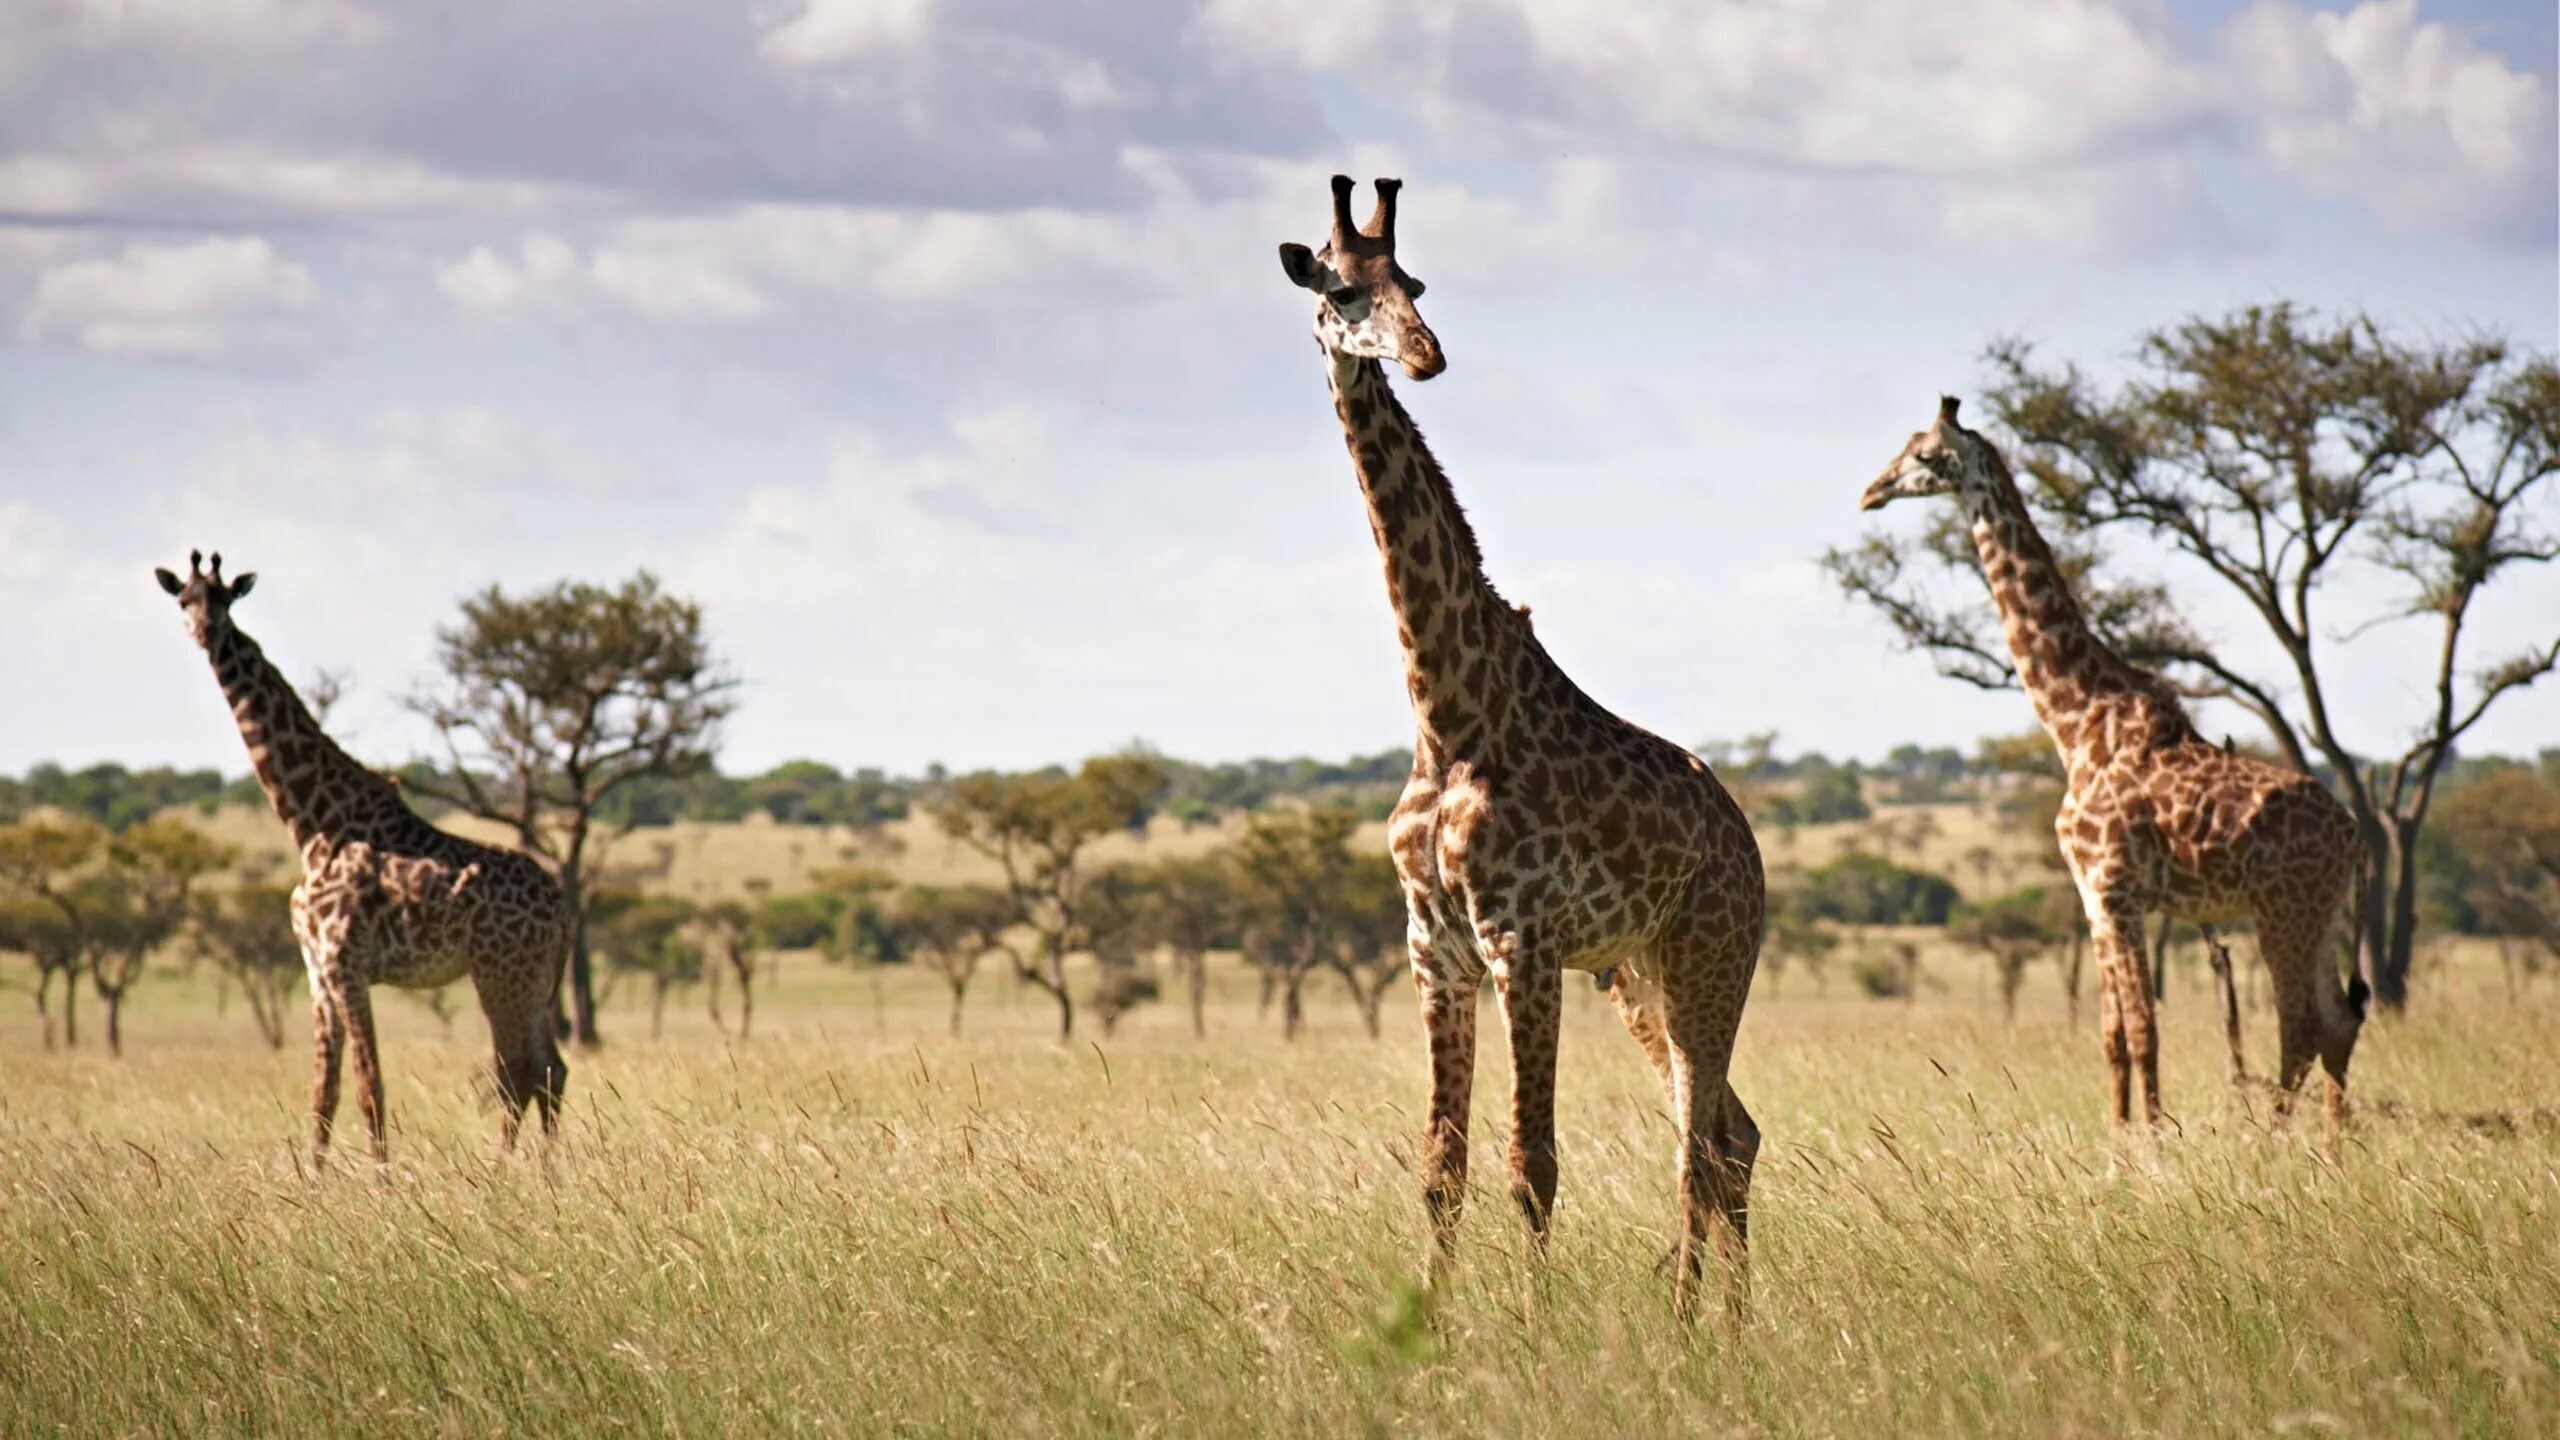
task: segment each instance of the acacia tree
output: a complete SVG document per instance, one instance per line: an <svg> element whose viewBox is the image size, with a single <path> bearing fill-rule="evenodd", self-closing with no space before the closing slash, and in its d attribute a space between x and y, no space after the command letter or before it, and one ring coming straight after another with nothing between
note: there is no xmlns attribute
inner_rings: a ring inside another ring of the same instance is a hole
<svg viewBox="0 0 2560 1440"><path fill-rule="evenodd" d="M136 824L109 841L104 866L78 878L67 898L87 941L92 985L105 1007L105 1030L109 1053L121 1056L121 1010L127 994L142 975L150 957L174 938L188 917L191 888L200 877L229 863L235 851L175 817L163 816Z"/></svg>
<svg viewBox="0 0 2560 1440"><path fill-rule="evenodd" d="M50 1001L56 978L66 981L65 1018L72 1026L71 1041L76 1044L76 1013L73 1008L84 950L78 933L59 908L45 899L29 894L0 897L0 951L23 954L35 965L36 981L32 993L40 1019L44 1046L48 1051L57 1047L55 1019Z"/></svg>
<svg viewBox="0 0 2560 1440"><path fill-rule="evenodd" d="M461 623L438 631L439 677L409 702L439 732L448 765L411 767L410 788L512 829L519 844L555 866L576 913L568 975L570 1032L581 1045L599 1044L587 926L589 850L616 830L598 817L609 796L639 780L686 778L708 767L736 685L705 639L700 605L667 593L645 569L616 587L568 581L530 595L510 596L493 587L463 600Z"/></svg>
<svg viewBox="0 0 2560 1440"><path fill-rule="evenodd" d="M10 928L13 939L0 939L0 945L23 950L35 960L39 971L37 1001L48 1049L54 1034L46 999L55 974L64 980L63 1029L65 1045L77 1047L77 1004L80 979L90 953L89 927L67 891L73 876L91 863L106 843L107 832L92 821L31 819L0 828L0 880L13 888L27 908L15 915Z"/></svg>
<svg viewBox="0 0 2560 1440"><path fill-rule="evenodd" d="M907 887L862 926L863 943L879 964L893 958L911 960L941 977L950 994L949 1032L956 1038L961 1032L966 995L985 955L1011 952L1003 940L1016 912L1012 899L1004 890L978 885Z"/></svg>
<svg viewBox="0 0 2560 1440"><path fill-rule="evenodd" d="M1158 998L1161 990L1157 979L1145 964L1146 952L1153 948L1147 918L1147 880L1139 866L1116 864L1096 872L1087 888L1083 913L1087 947L1095 960L1095 978L1089 1005L1107 1038L1116 1033L1117 1022L1135 1009Z"/></svg>
<svg viewBox="0 0 2560 1440"><path fill-rule="evenodd" d="M258 1031L271 1048L281 1049L285 1038L286 1003L305 969L290 913L290 890L281 886L253 884L219 894L197 894L190 904L190 929L195 949L239 985Z"/></svg>
<svg viewBox="0 0 2560 1440"><path fill-rule="evenodd" d="M1212 951L1239 947L1237 879L1230 856L1217 853L1160 861L1148 871L1144 915L1149 941L1167 954L1172 968L1185 985L1195 1038L1206 1038L1207 957Z"/></svg>
<svg viewBox="0 0 2560 1440"><path fill-rule="evenodd" d="M1348 843L1359 821L1347 807L1322 810L1280 810L1253 815L1235 849L1248 953L1256 956L1281 993L1284 1038L1294 1040L1304 1026L1303 990L1304 978L1339 955L1347 920L1343 901L1355 862Z"/></svg>
<svg viewBox="0 0 2560 1440"><path fill-rule="evenodd" d="M2469 866L2483 920L2499 934L2538 942L2554 959L2560 959L2560 783L2520 766L2496 770L2453 791L2445 801L2442 817L2445 832Z"/></svg>
<svg viewBox="0 0 2560 1440"><path fill-rule="evenodd" d="M2137 376L2110 388L2073 366L2049 367L2020 342L1992 346L1989 408L2014 445L2027 495L2071 567L2095 626L2130 659L2160 669L2191 696L2228 701L2254 716L2285 763L2329 780L2353 812L2368 853L2358 902L2357 963L2378 1002L2403 1009L2417 925L2417 848L2445 761L2494 704L2560 666L2560 635L2481 665L2463 643L2483 596L2502 578L2560 555L2560 546L2538 523L2560 462L2560 365L2491 337L2436 344L2402 342L2362 316L2333 321L2287 304L2186 321L2143 338ZM1921 541L1877 540L1824 561L1847 592L1879 609L1908 643L1933 653L1944 672L1986 688L2013 685L2016 678L1979 602L1951 604L1932 592L1926 573L1975 565L1959 519L1942 511L1937 528ZM2336 713L2334 648L2344 618L2358 628L2405 621L2428 627L2427 706L2398 752L2350 742ZM2267 669L2210 641L2158 584L2107 582L2087 561L2119 534L2163 547L2254 615L2275 657ZM2330 614L2323 600L2357 569L2385 577L2401 594L2393 608L2356 618Z"/></svg>
<svg viewBox="0 0 2560 1440"><path fill-rule="evenodd" d="M1092 845L1110 833L1142 831L1164 796L1168 776L1159 757L1134 749L1086 761L1074 775L1053 771L1006 775L983 772L949 781L936 814L939 825L953 840L997 862L1016 923L1033 931L1036 946L1030 954L1010 951L1018 978L1047 992L1058 1006L1060 1041L1072 1038L1075 1006L1064 972L1067 956L1090 948L1094 937L1084 914Z"/></svg>
<svg viewBox="0 0 2560 1440"><path fill-rule="evenodd" d="M1370 1039L1382 1036L1380 1009L1386 993L1410 974L1409 923L1402 885L1390 856L1382 852L1353 853L1337 877L1334 948L1327 961L1349 988Z"/></svg>
<svg viewBox="0 0 2560 1440"><path fill-rule="evenodd" d="M2028 964L2062 945L2066 938L2049 891L2042 886L1963 906L1948 926L1949 939L1982 951L1993 960L2005 1020L2015 1023L2018 996Z"/></svg>

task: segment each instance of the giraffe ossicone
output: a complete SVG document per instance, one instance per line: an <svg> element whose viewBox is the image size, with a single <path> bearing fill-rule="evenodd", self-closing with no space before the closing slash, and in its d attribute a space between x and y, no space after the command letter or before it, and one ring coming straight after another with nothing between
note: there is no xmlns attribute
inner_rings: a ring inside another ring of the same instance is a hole
<svg viewBox="0 0 2560 1440"><path fill-rule="evenodd" d="M2203 926L2250 919L2271 979L2279 1020L2278 1105L2286 1109L2316 1059L2327 1073L2326 1109L2333 1122L2343 1114L2347 1068L2365 1011L2362 978L2342 985L2331 947L2348 912L2363 853L2352 816L2315 778L2205 740L2167 681L2122 659L2092 630L1996 445L1959 422L1959 401L1948 395L1930 426L1915 433L1861 496L1861 509L1876 510L1899 499L1951 495L1961 504L2021 682L2065 766L2066 790L2056 835L2091 928L2101 968L2101 1047L2110 1067L2114 1119L2129 1120L2134 1077L2139 1076L2146 1119L2161 1119L2156 1023L2142 944L2146 915L2163 914Z"/></svg>
<svg viewBox="0 0 2560 1440"><path fill-rule="evenodd" d="M573 918L558 881L544 866L520 852L478 844L435 828L408 808L393 781L354 760L324 733L289 683L230 615L254 584L253 573L224 581L221 556L191 552L187 577L156 568L160 587L177 599L230 704L257 779L299 853L304 876L292 893L291 914L314 996L315 1051L311 1147L315 1160L326 1156L339 1097L341 1057L352 1048L359 1104L375 1159L387 1155L381 1072L369 991L376 984L432 988L469 976L491 1028L504 1143L512 1145L525 1106L537 1107L547 1140L555 1131L566 1077L553 1019L555 990L571 941Z"/></svg>
<svg viewBox="0 0 2560 1440"><path fill-rule="evenodd" d="M1759 853L1746 817L1700 759L1606 710L1570 680L1537 640L1526 609L1508 604L1485 578L1475 538L1448 483L1380 367L1392 361L1417 381L1443 373L1446 353L1414 305L1425 290L1396 260L1397 181L1376 181L1377 207L1366 227L1351 223L1352 180L1335 176L1328 244L1281 246L1283 273L1315 296L1314 327L1384 570L1417 727L1413 774L1390 819L1390 847L1407 902L1410 952L1430 1053L1432 1089L1422 1157L1433 1276L1447 1264L1465 1192L1478 985L1490 976L1501 1000L1514 1060L1510 1189L1533 1234L1543 1240L1556 1200L1554 1085L1565 970L1612 974L1610 994L1663 1081L1676 1123L1681 1226L1676 1305L1690 1315L1710 1243L1730 1263L1729 1294L1739 1307L1748 1230L1747 1193L1760 1135L1727 1078L1762 933L1766 891Z"/></svg>

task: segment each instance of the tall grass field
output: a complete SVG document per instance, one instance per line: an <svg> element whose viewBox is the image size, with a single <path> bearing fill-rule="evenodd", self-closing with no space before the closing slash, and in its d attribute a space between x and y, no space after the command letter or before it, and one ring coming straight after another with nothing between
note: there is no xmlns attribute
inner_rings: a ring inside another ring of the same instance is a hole
<svg viewBox="0 0 2560 1440"><path fill-rule="evenodd" d="M1508 1070L1494 1023L1476 1093L1474 1197L1451 1283L1425 1299L1414 1157L1425 1064L1408 1004L1376 1042L1322 982L1308 1035L1284 1044L1239 968L1223 969L1202 1040L1175 1002L1060 1046L1044 998L982 978L956 1040L935 978L783 959L745 1041L713 1027L694 994L655 1040L627 991L606 1014L608 1047L574 1056L567 1120L553 1154L495 1155L478 1017L379 998L393 1129L390 1166L368 1164L350 1099L333 1164L314 1174L300 1160L311 1057L301 1034L276 1053L199 978L157 977L130 1004L125 1056L42 1049L31 1009L0 1028L0 1433L11 1435L2039 1435L2560 1435L2560 991L2511 989L2491 957L2466 953L2428 973L2408 1019L2370 1025L2354 1063L2354 1115L2331 1147L2313 1105L2288 1129L2228 1084L2205 990L2181 977L2163 1007L2170 1127L2110 1135L2093 1020L2074 1028L2047 971L2010 1027L1969 960L1932 952L1934 986L1906 1005L1791 973L1747 1013L1735 1080L1763 1127L1747 1320L1682 1330L1671 1317L1672 1134L1648 1068L1587 981L1571 977L1560 1108L1564 1178L1551 1249L1532 1256L1503 1192ZM2272 1016L2248 1016L2255 1064L2271 1059Z"/></svg>

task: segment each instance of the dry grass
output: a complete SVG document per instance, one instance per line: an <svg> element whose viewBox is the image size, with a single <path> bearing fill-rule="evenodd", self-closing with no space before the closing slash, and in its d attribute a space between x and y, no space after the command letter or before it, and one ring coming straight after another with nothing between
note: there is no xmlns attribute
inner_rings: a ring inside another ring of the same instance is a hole
<svg viewBox="0 0 2560 1440"><path fill-rule="evenodd" d="M2096 1046L2067 1027L2045 976L2020 1026L2005 1029L1947 956L1948 986L1909 1007L1790 986L1748 1017L1737 1079L1770 1137L1756 1198L1755 1313L1742 1332L1678 1333L1656 1264L1670 1221L1669 1134L1648 1075L1589 987L1574 981L1563 1093L1564 1193L1552 1254L1531 1262L1500 1194L1505 1071L1497 1041L1479 1084L1476 1200L1458 1280L1427 1313L1412 1291L1420 1213L1410 1169L1422 1067L1410 1018L1374 1045L1330 995L1308 1040L1284 1047L1231 975L1202 1044L1172 1007L1143 1012L1107 1045L1045 1043L1046 1006L988 981L957 1043L924 976L869 980L793 959L744 1046L724 1041L691 1005L658 1044L626 1012L610 1049L575 1059L569 1124L553 1163L492 1158L472 1018L444 1033L422 1008L386 1002L395 1164L303 1174L295 1158L307 1054L267 1052L189 980L161 979L135 1003L128 1061L37 1051L29 1015L0 1038L0 1431L134 1433L1730 1434L2560 1433L2559 996L2506 997L2479 963L2436 974L2414 1020L2373 1030L2356 1066L2363 1110L2334 1156L2308 1128L2274 1134L2219 1084L2219 1039L2183 991L2170 1000L2168 1090L2181 1125L2154 1140L2104 1132Z"/></svg>

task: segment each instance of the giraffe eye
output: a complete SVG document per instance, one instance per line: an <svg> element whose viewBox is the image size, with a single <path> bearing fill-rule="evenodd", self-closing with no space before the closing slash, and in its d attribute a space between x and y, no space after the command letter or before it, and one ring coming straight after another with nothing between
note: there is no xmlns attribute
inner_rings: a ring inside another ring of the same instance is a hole
<svg viewBox="0 0 2560 1440"><path fill-rule="evenodd" d="M1366 287L1355 284L1346 284L1329 292L1329 299L1338 306L1347 306L1357 304L1366 298Z"/></svg>

